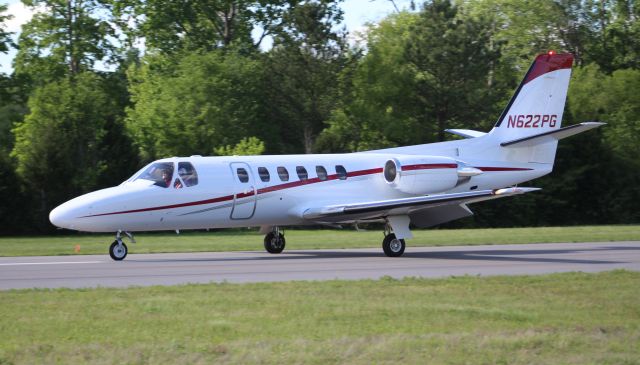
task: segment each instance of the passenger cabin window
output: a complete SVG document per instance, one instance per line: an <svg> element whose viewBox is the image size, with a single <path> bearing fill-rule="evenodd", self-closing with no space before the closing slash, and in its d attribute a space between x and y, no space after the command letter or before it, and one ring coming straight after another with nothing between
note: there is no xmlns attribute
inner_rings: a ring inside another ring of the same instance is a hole
<svg viewBox="0 0 640 365"><path fill-rule="evenodd" d="M281 166L280 165L277 169L278 174L281 181L288 181L289 179L289 175L288 171L285 167Z"/></svg>
<svg viewBox="0 0 640 365"><path fill-rule="evenodd" d="M239 181L243 183L247 183L249 180L249 176L247 170L243 168L237 168L237 174Z"/></svg>
<svg viewBox="0 0 640 365"><path fill-rule="evenodd" d="M264 167L259 167L258 169L258 173L260 177L260 179L264 182L269 182L270 180L270 175L268 169Z"/></svg>
<svg viewBox="0 0 640 365"><path fill-rule="evenodd" d="M297 174L300 180L303 181L308 179L308 174L306 169L302 166L297 166L296 169Z"/></svg>
<svg viewBox="0 0 640 365"><path fill-rule="evenodd" d="M141 179L146 180L153 181L154 185L166 188L170 186L172 181L174 169L174 162L159 162L151 165L141 174L136 178L133 181Z"/></svg>
<svg viewBox="0 0 640 365"><path fill-rule="evenodd" d="M327 180L327 173L326 169L322 166L316 166L316 173L318 177L321 181L323 181Z"/></svg>
<svg viewBox="0 0 640 365"><path fill-rule="evenodd" d="M343 165L336 165L335 168L338 179L342 180L346 180L347 178L347 172Z"/></svg>
<svg viewBox="0 0 640 365"><path fill-rule="evenodd" d="M178 162L178 174L180 178L184 183L186 187L194 186L198 184L198 176L196 170L190 162Z"/></svg>

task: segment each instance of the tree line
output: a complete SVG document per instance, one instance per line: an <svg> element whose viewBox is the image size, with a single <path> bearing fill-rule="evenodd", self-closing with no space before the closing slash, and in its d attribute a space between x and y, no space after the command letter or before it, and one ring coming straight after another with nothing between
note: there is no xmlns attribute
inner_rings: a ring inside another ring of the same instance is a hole
<svg viewBox="0 0 640 365"><path fill-rule="evenodd" d="M15 45L4 24L11 18L6 5L0 5L0 53L16 47L12 74L0 76L0 234L47 233L54 229L48 222L48 212L57 204L88 191L119 184L147 162L167 156L344 152L448 140L445 128L490 129L536 54L550 50L573 53L576 58L563 125L587 121L605 121L606 127L560 142L555 173L531 183L544 189L544 193L474 206L477 215L449 226L497 226L626 223L640 222L640 148L636 140L640 134L640 8L634 0L433 0L390 15L355 35L347 33L338 0L21 0L25 5L39 11L24 25Z"/></svg>

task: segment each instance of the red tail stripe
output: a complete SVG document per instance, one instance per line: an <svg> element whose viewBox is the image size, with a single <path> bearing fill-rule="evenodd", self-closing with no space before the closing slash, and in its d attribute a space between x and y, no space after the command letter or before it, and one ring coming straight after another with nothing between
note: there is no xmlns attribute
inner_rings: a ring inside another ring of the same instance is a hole
<svg viewBox="0 0 640 365"><path fill-rule="evenodd" d="M573 55L566 53L568 54L542 54L537 56L533 66L526 76L523 83L525 84L542 75L561 69L571 69L573 62Z"/></svg>

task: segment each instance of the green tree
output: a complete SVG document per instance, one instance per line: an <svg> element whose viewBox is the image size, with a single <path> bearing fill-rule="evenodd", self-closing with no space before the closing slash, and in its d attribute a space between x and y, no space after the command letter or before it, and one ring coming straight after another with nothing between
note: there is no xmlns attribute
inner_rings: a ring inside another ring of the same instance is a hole
<svg viewBox="0 0 640 365"><path fill-rule="evenodd" d="M516 67L515 72L519 74L526 71L534 55L551 50L561 51L571 51L579 59L584 50L582 45L578 44L581 39L577 35L582 29L582 23L577 22L576 1L570 0L541 0L533 2L529 0L491 0L471 1L462 1L466 13L472 17L487 19L492 30L492 42L500 44L502 57L510 64Z"/></svg>
<svg viewBox="0 0 640 365"><path fill-rule="evenodd" d="M16 175L14 163L3 150L0 154L0 201L3 201L0 205L0 234L13 234L20 233L27 231L25 228L30 226L32 217L26 212L26 208L30 206L29 196L22 191L19 177Z"/></svg>
<svg viewBox="0 0 640 365"><path fill-rule="evenodd" d="M504 42L503 55L508 62L525 69L533 55L553 49L559 52L564 51L572 53L576 58L576 65L584 65L594 62L598 64L602 70L608 73L620 68L640 68L640 24L638 20L640 9L634 0L540 0L533 3L529 0L484 0L476 1L460 0L471 15L480 15L493 21L495 32L494 40Z"/></svg>
<svg viewBox="0 0 640 365"><path fill-rule="evenodd" d="M583 18L587 20L592 32L589 55L593 61L597 63L604 72L610 73L617 69L630 68L640 69L640 24L638 20L640 16L640 8L634 0L587 0L586 13Z"/></svg>
<svg viewBox="0 0 640 365"><path fill-rule="evenodd" d="M494 107L501 94L496 93L497 85L488 83L493 64L499 57L499 48L490 46L491 29L490 24L481 18L477 19L458 16L458 9L449 2L437 0L425 5L417 22L413 27L406 47L405 56L412 72L415 109L421 128L437 133L437 140L443 141L446 127L463 126L477 128L494 116L496 111Z"/></svg>
<svg viewBox="0 0 640 365"><path fill-rule="evenodd" d="M577 121L597 120L608 123L603 132L608 144L620 156L626 158L629 163L637 163L640 152L640 147L637 142L637 137L640 133L640 95L635 91L640 89L640 70L623 69L614 71L611 75L604 74L596 65L590 65L581 69L575 70L569 95L570 101L570 111Z"/></svg>
<svg viewBox="0 0 640 365"><path fill-rule="evenodd" d="M11 37L11 33L5 30L5 22L13 17L12 15L8 15L2 14L7 11L8 6L5 4L0 4L0 53L7 53L12 43Z"/></svg>
<svg viewBox="0 0 640 365"><path fill-rule="evenodd" d="M448 1L426 2L419 14L401 13L389 17L368 31L367 47L368 52L355 72L351 89L345 103L334 111L329 122L329 128L323 132L321 142L330 149L345 150L357 150L399 145L425 143L444 139L444 129L448 127L488 128L500 109L500 101L505 99L505 82L495 76L502 72L503 65L500 61L499 45L491 42L491 25L485 18L469 16ZM346 132L346 138L339 137Z"/></svg>
<svg viewBox="0 0 640 365"><path fill-rule="evenodd" d="M263 153L265 149L264 143L259 139L255 137L250 137L240 140L235 146L229 145L225 146L215 149L216 154L224 156L243 155L259 155Z"/></svg>
<svg viewBox="0 0 640 365"><path fill-rule="evenodd" d="M76 75L83 71L92 69L96 62L109 59L115 57L115 47L109 39L115 36L115 32L109 22L99 18L100 12L105 10L99 0L23 0L24 4L34 9L40 9L29 22L24 25L18 41L18 52L14 61L14 67L17 74L27 75L39 83L46 82L68 75Z"/></svg>
<svg viewBox="0 0 640 365"><path fill-rule="evenodd" d="M388 16L377 24L370 24L366 31L366 55L359 60L358 53L353 54L356 62L351 63L349 67L344 68L340 76L340 101L332 112L326 127L321 133L318 143L320 149L326 152L340 152L365 150L398 145L402 143L421 143L422 133L416 133L417 121L413 110L407 97L408 89L412 82L410 69L404 59L405 48L413 26L418 18L417 14L404 12Z"/></svg>
<svg viewBox="0 0 640 365"><path fill-rule="evenodd" d="M105 145L106 137L111 131L109 127L117 123L119 109L110 95L107 84L103 79L93 73L80 73L73 79L67 78L36 88L28 103L29 111L23 122L19 123L14 130L16 140L12 155L17 161L17 172L29 189L38 195L38 210L39 222L48 227L46 218L50 209L61 202L97 187L102 175L109 173L110 163L115 156L110 156L111 146ZM123 180L131 171L123 171L120 176Z"/></svg>
<svg viewBox="0 0 640 365"><path fill-rule="evenodd" d="M339 78L341 71L347 63L345 34L333 29L341 20L342 12L334 1L317 1L306 3L291 9L285 15L287 28L275 37L273 49L268 53L267 68L267 87L269 95L269 120L282 127L284 144L282 150L288 152L301 152L310 153L314 150L317 136L322 130L332 111L339 100Z"/></svg>
<svg viewBox="0 0 640 365"><path fill-rule="evenodd" d="M269 141L269 127L264 117L261 77L264 73L260 62L233 52L212 51L204 54L195 53L185 56L174 66L169 60L165 69L158 66L167 58L160 56L145 58L139 67L130 69L130 88L134 104L127 112L127 129L137 147L143 162L166 156L199 154L203 155L212 154L221 146L234 145L246 136L253 135L264 141Z"/></svg>
<svg viewBox="0 0 640 365"><path fill-rule="evenodd" d="M640 89L640 70L624 69L617 70L608 75L594 64L584 68L575 70L569 94L570 111L576 121L596 120L608 123L602 129L600 137L595 143L601 145L603 151L584 157L583 165L598 164L598 176L591 176L587 189L595 187L599 194L584 196L585 201L592 201L596 195L604 212L598 218L602 221L625 223L638 222L640 218L636 203L640 200L640 176L637 172L640 167L640 148L637 142L637 137L640 133L640 95L634 91Z"/></svg>
<svg viewBox="0 0 640 365"><path fill-rule="evenodd" d="M147 48L169 54L181 51L209 51L234 45L238 48L249 48L258 49L265 37L276 34L286 26L285 13L298 6L305 5L308 1L292 0L181 0L138 0L118 1L112 0L114 18L129 36L130 40L144 38ZM257 39L253 40L251 32L258 31ZM130 20L134 19L133 25Z"/></svg>

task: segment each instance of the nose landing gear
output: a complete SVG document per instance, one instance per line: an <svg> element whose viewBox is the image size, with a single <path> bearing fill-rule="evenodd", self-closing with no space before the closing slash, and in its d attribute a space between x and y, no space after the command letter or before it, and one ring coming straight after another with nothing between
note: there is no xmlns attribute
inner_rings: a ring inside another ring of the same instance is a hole
<svg viewBox="0 0 640 365"><path fill-rule="evenodd" d="M109 253L111 258L116 261L120 261L124 259L127 255L128 251L128 249L125 243L123 243L121 239L116 239L111 245L109 249Z"/></svg>
<svg viewBox="0 0 640 365"><path fill-rule="evenodd" d="M278 227L274 227L272 231L265 235L264 242L264 246L267 252L274 254L279 254L284 250L285 246L285 239L283 234Z"/></svg>
<svg viewBox="0 0 640 365"><path fill-rule="evenodd" d="M112 259L116 261L121 261L126 257L128 253L128 249L125 243L123 242L121 234L123 233L130 239L132 243L135 243L135 238L134 240L132 233L119 231L116 234L116 238L114 242L110 245L109 250L109 254Z"/></svg>

